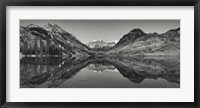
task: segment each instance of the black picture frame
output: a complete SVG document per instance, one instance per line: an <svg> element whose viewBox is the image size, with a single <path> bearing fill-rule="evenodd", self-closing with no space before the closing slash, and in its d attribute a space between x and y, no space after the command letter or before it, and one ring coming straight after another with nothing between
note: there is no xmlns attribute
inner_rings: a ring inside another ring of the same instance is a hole
<svg viewBox="0 0 200 108"><path fill-rule="evenodd" d="M29 107L50 107L136 107L145 108L147 107L158 108L162 107L167 108L173 107L182 108L198 108L199 106L200 101L199 100L200 95L199 90L200 79L199 81L200 76L199 71L199 56L198 58L199 50L199 44L200 38L199 40L200 26L200 4L199 0L42 0L5 0L1 0L0 3L0 34L1 32L0 39L0 73L0 106L3 107L7 108L14 107L20 107L18 108ZM91 102L93 103L87 102L6 102L6 7L8 6L194 6L194 58L194 70L195 68L194 75L194 102Z"/></svg>

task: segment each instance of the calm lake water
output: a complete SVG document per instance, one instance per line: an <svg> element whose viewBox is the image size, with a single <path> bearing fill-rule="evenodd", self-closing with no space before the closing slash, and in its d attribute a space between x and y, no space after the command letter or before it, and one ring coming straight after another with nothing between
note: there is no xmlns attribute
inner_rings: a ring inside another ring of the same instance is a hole
<svg viewBox="0 0 200 108"><path fill-rule="evenodd" d="M25 57L20 60L20 87L23 88L180 88L180 63L178 58L168 58L170 57L162 58L144 58L146 59L132 58L127 59L125 58L89 58L80 60L76 60L76 58L70 59L56 58L43 58Z"/></svg>

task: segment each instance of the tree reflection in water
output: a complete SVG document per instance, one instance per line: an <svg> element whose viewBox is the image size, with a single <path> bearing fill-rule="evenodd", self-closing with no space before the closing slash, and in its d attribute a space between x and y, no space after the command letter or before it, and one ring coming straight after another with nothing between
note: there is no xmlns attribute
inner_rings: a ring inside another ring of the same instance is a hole
<svg viewBox="0 0 200 108"><path fill-rule="evenodd" d="M77 73L81 72L82 69L87 69L94 72L106 72L106 70L117 70L122 76L126 78L133 83L138 84L142 83L145 79L164 79L170 83L177 84L179 88L180 86L180 64L177 59L168 57L164 58L131 58L109 57L98 57L94 58L90 57L90 58L76 60L76 58L69 59L60 57L48 58L25 57L23 57L20 61L20 87L23 88L56 88L58 87L66 81L73 78ZM118 88L111 84L109 87L112 88ZM94 87L99 88L98 84ZM164 87L166 86L161 86Z"/></svg>

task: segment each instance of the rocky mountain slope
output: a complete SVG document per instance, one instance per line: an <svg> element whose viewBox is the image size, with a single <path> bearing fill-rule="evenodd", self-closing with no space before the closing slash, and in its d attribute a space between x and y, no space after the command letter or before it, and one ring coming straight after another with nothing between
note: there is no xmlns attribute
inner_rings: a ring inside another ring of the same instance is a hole
<svg viewBox="0 0 200 108"><path fill-rule="evenodd" d="M95 56L109 55L114 56L180 56L180 28L170 30L165 33L160 34L156 33L144 33L141 29L137 28L132 30L128 33L123 36L117 43L113 42L106 42L102 40L97 40L90 42L86 45L82 43L72 34L66 31L57 25L48 24L43 27L31 24L32 25L22 26L20 28L20 51L22 56L64 56L80 58L84 57Z"/></svg>
<svg viewBox="0 0 200 108"><path fill-rule="evenodd" d="M62 55L71 56L87 56L91 54L92 54L89 47L79 41L76 37L71 34L67 32L63 29L57 25L53 25L49 24L44 26L45 27L40 27L32 24L25 27L21 26L20 29L20 51L22 55L27 56L33 55L36 56L64 56Z"/></svg>
<svg viewBox="0 0 200 108"><path fill-rule="evenodd" d="M128 34L124 35L119 41L112 49L107 52L107 54L113 54L127 56L145 56L161 56L165 55L170 56L179 56L180 54L180 28L176 28L178 29L173 29L161 34L155 33L151 33L147 34L145 33L140 29L135 29L131 30Z"/></svg>

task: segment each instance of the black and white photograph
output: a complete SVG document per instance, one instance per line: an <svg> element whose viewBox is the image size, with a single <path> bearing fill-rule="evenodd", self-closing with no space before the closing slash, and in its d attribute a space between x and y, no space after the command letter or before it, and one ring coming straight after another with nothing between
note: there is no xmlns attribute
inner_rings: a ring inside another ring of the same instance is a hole
<svg viewBox="0 0 200 108"><path fill-rule="evenodd" d="M180 20L160 20L156 19L146 20L129 20L125 19L119 20L112 19L104 20L72 20L66 19L59 20L53 19L49 20L41 19L22 19L19 21L20 29L19 35L20 49L19 53L20 65L20 88L180 88L180 28Z"/></svg>

